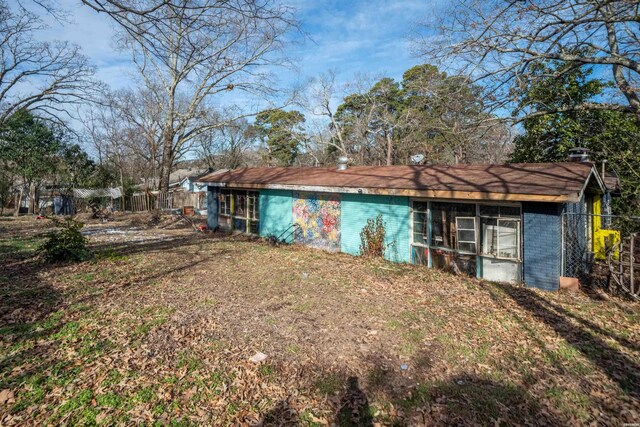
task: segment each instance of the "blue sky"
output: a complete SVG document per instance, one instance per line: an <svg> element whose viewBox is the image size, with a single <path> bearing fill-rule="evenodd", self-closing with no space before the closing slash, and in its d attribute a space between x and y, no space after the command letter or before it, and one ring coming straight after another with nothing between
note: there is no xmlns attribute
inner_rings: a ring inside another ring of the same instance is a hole
<svg viewBox="0 0 640 427"><path fill-rule="evenodd" d="M308 35L302 44L293 45L291 52L298 65L297 73L283 73L285 80L304 81L330 69L336 71L339 83L349 81L359 72L373 77L386 76L400 78L403 71L421 62L411 54L409 37L417 21L432 16L436 9L446 4L443 0L369 1L314 1L292 0L287 3L297 9L297 16L301 23L303 31ZM97 68L97 77L115 89L130 86L135 75L127 54L118 52L114 49L113 42L114 29L108 18L97 14L75 0L59 0L68 13L71 23L61 24L49 19L50 29L41 35L45 39L68 40L79 45Z"/></svg>

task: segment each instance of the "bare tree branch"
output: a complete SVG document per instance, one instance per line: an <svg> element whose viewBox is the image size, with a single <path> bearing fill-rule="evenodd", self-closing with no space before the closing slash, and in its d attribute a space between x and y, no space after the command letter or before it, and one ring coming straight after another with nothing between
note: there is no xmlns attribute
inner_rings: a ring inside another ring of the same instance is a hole
<svg viewBox="0 0 640 427"><path fill-rule="evenodd" d="M597 107L593 104L583 105L578 108L611 109L630 112L640 120L640 98L638 93L640 85L640 20L637 1L623 0L540 0L532 1L510 0L506 1L459 0L435 21L425 22L423 27L430 32L415 42L416 53L432 61L445 63L457 71L473 76L475 82L482 82L487 89L485 96L494 110L514 108L514 91L522 82L532 79L532 68L544 61L560 61L585 67L598 67L603 73L607 71L616 90L603 100L602 107ZM437 30L437 36L430 35Z"/></svg>
<svg viewBox="0 0 640 427"><path fill-rule="evenodd" d="M4 1L0 1L0 124L4 123L13 113L20 109L37 110L39 115L50 119L58 117L61 112L69 113L62 106L92 101L101 91L103 87L92 78L94 71L78 47L66 42L57 42L47 43L36 41L33 34L44 28L41 20L33 14L19 7L17 11L12 11Z"/></svg>
<svg viewBox="0 0 640 427"><path fill-rule="evenodd" d="M179 155L188 150L192 141L200 135L244 117L259 112L239 110L238 114L221 122L211 121L210 106L226 92L239 91L273 99L282 93L276 88L270 68L287 64L283 49L284 35L295 26L290 9L268 0L236 0L228 1L196 0L185 2L155 1L151 0L130 2L83 0L87 5L114 18L122 27L120 46L130 51L146 88L161 107L161 131L162 159L160 175L160 188L166 191L170 172Z"/></svg>

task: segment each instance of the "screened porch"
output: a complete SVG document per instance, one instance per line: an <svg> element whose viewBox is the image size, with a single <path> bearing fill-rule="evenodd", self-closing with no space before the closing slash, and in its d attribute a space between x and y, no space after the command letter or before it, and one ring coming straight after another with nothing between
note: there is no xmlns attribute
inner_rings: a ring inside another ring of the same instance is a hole
<svg viewBox="0 0 640 427"><path fill-rule="evenodd" d="M522 233L521 220L521 206L517 204L493 204L465 203L419 200L413 200L411 207L411 243L412 263L423 264L431 267L482 278L493 281L508 282L522 282L522 274L521 237Z"/></svg>

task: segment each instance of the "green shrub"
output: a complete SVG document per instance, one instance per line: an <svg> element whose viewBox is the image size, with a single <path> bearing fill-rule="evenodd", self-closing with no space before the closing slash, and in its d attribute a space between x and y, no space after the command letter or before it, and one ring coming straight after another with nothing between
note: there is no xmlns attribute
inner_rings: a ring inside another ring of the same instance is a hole
<svg viewBox="0 0 640 427"><path fill-rule="evenodd" d="M367 219L367 223L363 228L360 234L361 243L360 248L360 254L364 256L379 257L383 257L386 247L385 245L386 225L383 221L382 214L379 213L375 219L371 218Z"/></svg>
<svg viewBox="0 0 640 427"><path fill-rule="evenodd" d="M50 218L58 229L50 232L46 236L45 242L39 247L38 251L47 262L84 261L89 255L87 247L87 239L81 234L80 229L85 225L70 218L63 220Z"/></svg>

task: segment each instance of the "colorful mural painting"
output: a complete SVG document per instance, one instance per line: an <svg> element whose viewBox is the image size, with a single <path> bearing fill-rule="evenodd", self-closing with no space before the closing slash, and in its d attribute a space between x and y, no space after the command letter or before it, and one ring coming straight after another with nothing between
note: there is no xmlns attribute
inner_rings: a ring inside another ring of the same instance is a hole
<svg viewBox="0 0 640 427"><path fill-rule="evenodd" d="M294 242L303 244L329 251L340 251L340 217L341 213L340 196L336 194L315 193L303 192L293 192L294 201L293 206L293 222L299 226L298 230L294 234Z"/></svg>

